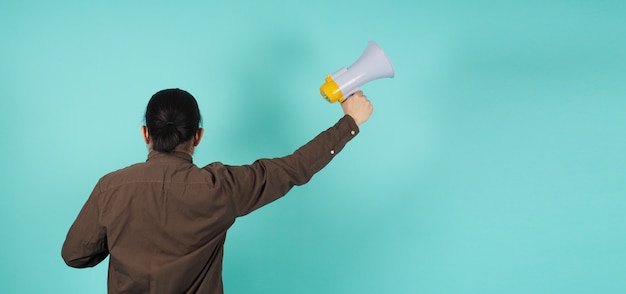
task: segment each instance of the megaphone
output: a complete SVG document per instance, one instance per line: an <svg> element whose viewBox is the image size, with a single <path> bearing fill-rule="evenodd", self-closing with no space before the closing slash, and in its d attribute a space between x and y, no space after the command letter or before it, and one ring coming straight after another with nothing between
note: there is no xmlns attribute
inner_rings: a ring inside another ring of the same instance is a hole
<svg viewBox="0 0 626 294"><path fill-rule="evenodd" d="M331 103L345 101L348 97L356 92L360 86L375 79L386 78L392 78L394 75L394 69L389 59L383 50L379 47L377 43L373 41L369 41L366 49L357 61L347 68L341 68L336 72L326 77L325 83L321 85L320 90L321 96Z"/></svg>

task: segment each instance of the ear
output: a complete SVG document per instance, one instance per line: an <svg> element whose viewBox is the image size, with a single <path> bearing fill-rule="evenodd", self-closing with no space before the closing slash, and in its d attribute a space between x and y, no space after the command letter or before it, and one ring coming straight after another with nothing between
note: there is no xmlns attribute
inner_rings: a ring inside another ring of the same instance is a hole
<svg viewBox="0 0 626 294"><path fill-rule="evenodd" d="M193 147L198 146L202 138L204 133L204 129L203 128L199 128L196 133L194 137Z"/></svg>
<svg viewBox="0 0 626 294"><path fill-rule="evenodd" d="M142 136L143 134L144 141L146 144L150 144L150 138L147 126L143 125L141 128Z"/></svg>

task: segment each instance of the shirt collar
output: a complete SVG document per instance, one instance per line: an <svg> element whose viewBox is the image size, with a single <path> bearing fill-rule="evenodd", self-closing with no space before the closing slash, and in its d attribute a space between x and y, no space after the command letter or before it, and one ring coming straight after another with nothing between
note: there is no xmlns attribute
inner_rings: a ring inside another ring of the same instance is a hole
<svg viewBox="0 0 626 294"><path fill-rule="evenodd" d="M166 152L153 151L149 152L148 157L148 161L161 158L177 158L193 163L193 160L191 155L185 152L176 151Z"/></svg>

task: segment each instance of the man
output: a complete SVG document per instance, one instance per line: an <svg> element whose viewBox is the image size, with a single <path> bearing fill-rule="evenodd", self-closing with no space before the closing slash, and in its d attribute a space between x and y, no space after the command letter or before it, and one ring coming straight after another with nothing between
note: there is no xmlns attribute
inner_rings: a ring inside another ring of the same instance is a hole
<svg viewBox="0 0 626 294"><path fill-rule="evenodd" d="M307 183L313 175L327 165L359 131L359 126L369 119L374 108L360 90L342 104L344 115L337 123L288 156L271 159L260 159L249 165L231 166L216 162L200 168L193 163L192 156L204 133L200 125L200 113L195 98L184 90L167 88L153 95L146 109L146 125L142 127L142 133L149 150L148 160L108 174L100 179L70 229L62 249L62 257L69 266L80 268L95 266L109 255L108 293L224 293L221 275L224 243L227 231L237 218L246 214L285 195L293 186Z"/></svg>

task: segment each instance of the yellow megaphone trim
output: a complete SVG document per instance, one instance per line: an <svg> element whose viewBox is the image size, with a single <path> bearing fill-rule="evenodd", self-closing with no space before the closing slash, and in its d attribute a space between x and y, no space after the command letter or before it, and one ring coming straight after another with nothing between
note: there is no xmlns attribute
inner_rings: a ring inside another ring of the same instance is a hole
<svg viewBox="0 0 626 294"><path fill-rule="evenodd" d="M341 90L337 84L332 78L329 74L326 78L326 82L320 86L320 93L323 98L325 98L328 102L333 103L338 101L341 103L345 100L343 94Z"/></svg>

